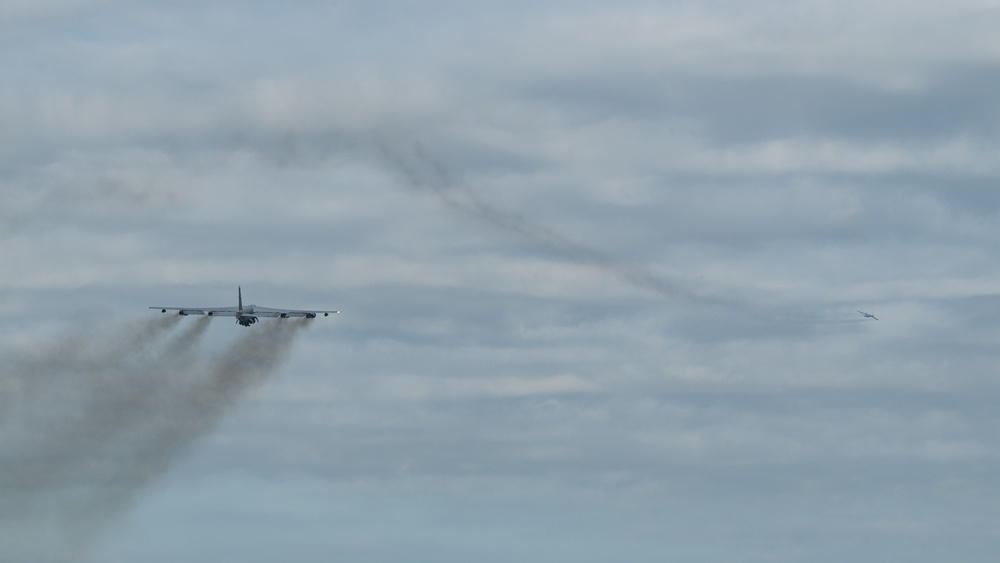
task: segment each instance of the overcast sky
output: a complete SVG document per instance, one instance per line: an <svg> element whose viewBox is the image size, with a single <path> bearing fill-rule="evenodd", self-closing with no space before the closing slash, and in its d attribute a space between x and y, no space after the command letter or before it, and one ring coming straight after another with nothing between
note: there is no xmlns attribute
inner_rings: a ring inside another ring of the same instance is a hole
<svg viewBox="0 0 1000 563"><path fill-rule="evenodd" d="M87 0L13 0L0 5L0 355L0 560L20 562L262 562L282 561L571 562L994 561L1000 546L1000 385L1000 230L1000 5L989 1L545 1L136 2ZM343 314L302 325L263 319L255 327L162 315L148 306L232 306L240 284L245 302L274 307L341 309Z"/></svg>

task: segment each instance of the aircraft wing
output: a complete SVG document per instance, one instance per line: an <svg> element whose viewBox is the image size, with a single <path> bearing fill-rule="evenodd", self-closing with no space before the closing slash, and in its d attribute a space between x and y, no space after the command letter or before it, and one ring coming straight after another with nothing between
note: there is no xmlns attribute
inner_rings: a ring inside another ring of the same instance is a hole
<svg viewBox="0 0 1000 563"><path fill-rule="evenodd" d="M193 307L150 307L150 309L158 309L164 312L169 311L177 311L182 315L199 315L222 316L237 316L239 312L237 307L217 307L213 308Z"/></svg>
<svg viewBox="0 0 1000 563"><path fill-rule="evenodd" d="M313 318L319 315L327 316L330 314L339 314L338 310L301 310L283 309L253 306L251 315L259 317L278 317L282 318L301 317Z"/></svg>

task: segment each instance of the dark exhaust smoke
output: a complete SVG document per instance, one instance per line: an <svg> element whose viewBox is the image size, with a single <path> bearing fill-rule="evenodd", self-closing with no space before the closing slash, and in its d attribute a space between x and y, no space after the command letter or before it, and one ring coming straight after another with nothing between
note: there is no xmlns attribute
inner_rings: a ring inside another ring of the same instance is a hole
<svg viewBox="0 0 1000 563"><path fill-rule="evenodd" d="M577 241L511 210L505 210L485 200L473 190L453 180L453 176L442 162L426 153L418 143L407 150L394 148L382 139L376 139L375 148L382 159L392 170L401 175L411 187L433 195L447 207L463 215L552 250L571 260L606 272L638 289L650 291L663 297L679 297L703 300L713 300L681 286L677 281L648 267L628 262L601 250Z"/></svg>
<svg viewBox="0 0 1000 563"><path fill-rule="evenodd" d="M211 320L207 317L188 320L182 328L174 330L181 317L172 315L138 323L113 323L98 330L81 326L20 356L8 352L10 370L4 380L17 383L2 387L3 414L0 418L0 561L72 561L83 559L88 547L135 501L137 494L161 476L197 439L211 429L228 408L276 369L288 356L297 333L309 324L306 320L263 322L216 355L198 348Z"/></svg>
<svg viewBox="0 0 1000 563"><path fill-rule="evenodd" d="M434 197L446 207L468 218L551 250L569 260L599 270L624 282L636 289L650 292L659 297L693 302L727 316L734 314L744 322L755 324L781 324L799 327L837 324L843 313L836 311L826 313L811 305L793 305L778 296L763 293L753 299L737 287L736 294L723 288L694 288L676 277L573 239L514 211L504 209L486 200L470 187L458 181L444 164L415 143L407 147L392 143L377 135L374 141L375 151L386 166L404 179L409 187Z"/></svg>

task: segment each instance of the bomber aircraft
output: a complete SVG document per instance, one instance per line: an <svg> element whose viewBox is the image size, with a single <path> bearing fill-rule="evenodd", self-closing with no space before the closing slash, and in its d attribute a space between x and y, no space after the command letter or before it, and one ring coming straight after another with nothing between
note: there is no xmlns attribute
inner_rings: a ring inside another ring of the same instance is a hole
<svg viewBox="0 0 1000 563"><path fill-rule="evenodd" d="M875 320L878 321L879 319L872 314L862 311L858 310L857 312L858 312L863 315L864 318L870 318Z"/></svg>
<svg viewBox="0 0 1000 563"><path fill-rule="evenodd" d="M242 302L241 288L238 286L238 307L218 307L212 308L190 307L150 307L150 309L160 309L163 314L169 310L178 311L179 315L185 316L190 315L200 315L230 317L235 317L238 324L247 327L258 322L258 317L284 318L297 317L314 318L320 314L327 316L340 312L335 310L302 310L280 309L256 306L251 304L244 306Z"/></svg>

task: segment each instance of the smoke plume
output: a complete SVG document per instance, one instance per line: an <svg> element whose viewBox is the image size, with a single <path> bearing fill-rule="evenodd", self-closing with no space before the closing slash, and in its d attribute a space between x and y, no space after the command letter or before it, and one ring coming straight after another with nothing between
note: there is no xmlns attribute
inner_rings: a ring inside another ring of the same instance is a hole
<svg viewBox="0 0 1000 563"><path fill-rule="evenodd" d="M681 299L712 307L724 313L735 313L740 317L766 323L779 323L801 327L855 322L854 318L844 319L844 311L822 312L811 304L798 306L766 296L749 300L742 291L727 297L725 290L695 290L674 277L644 265L629 261L613 254L575 240L513 211L502 208L486 200L471 188L456 181L446 166L416 143L406 149L389 142L381 136L376 136L374 142L375 151L388 168L400 175L410 187L433 196L445 206L460 214L553 251L574 262L594 268L621 280L636 289L643 290L665 298Z"/></svg>
<svg viewBox="0 0 1000 563"><path fill-rule="evenodd" d="M669 277L644 266L622 260L609 253L572 239L513 211L503 209L485 200L473 190L454 181L450 172L440 161L430 155L418 144L407 150L395 149L382 139L376 139L375 146L380 157L392 169L403 176L407 183L412 187L432 194L446 206L466 216L486 223L494 227L550 249L574 261L604 271L639 289L650 291L664 297L681 297L709 301L713 299L686 289Z"/></svg>
<svg viewBox="0 0 1000 563"><path fill-rule="evenodd" d="M244 394L267 377L288 355L297 333L308 325L308 320L273 320L240 334L237 340L216 356L198 348L211 320L205 316L177 328L179 316L170 315L136 323L113 323L99 330L81 326L21 354L5 353L9 369L0 396L0 561L75 561L83 558L90 544L130 506L139 492L162 474Z"/></svg>

